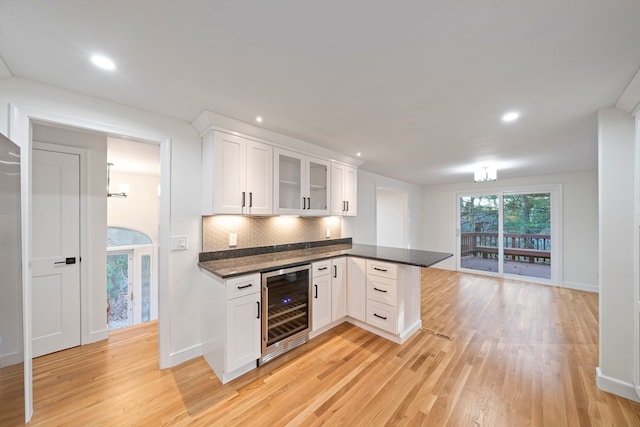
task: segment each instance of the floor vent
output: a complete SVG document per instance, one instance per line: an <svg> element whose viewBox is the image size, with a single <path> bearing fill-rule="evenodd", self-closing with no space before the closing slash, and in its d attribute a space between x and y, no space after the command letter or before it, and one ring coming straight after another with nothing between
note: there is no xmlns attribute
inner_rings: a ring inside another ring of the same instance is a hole
<svg viewBox="0 0 640 427"><path fill-rule="evenodd" d="M450 336L440 332L432 330L428 328L422 328L422 330L429 333L444 339L451 341L454 338Z"/></svg>

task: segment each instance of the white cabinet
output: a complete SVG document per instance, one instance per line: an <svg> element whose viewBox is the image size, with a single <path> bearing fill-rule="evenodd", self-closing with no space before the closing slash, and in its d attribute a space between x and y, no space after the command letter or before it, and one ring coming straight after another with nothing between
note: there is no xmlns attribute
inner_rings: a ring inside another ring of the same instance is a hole
<svg viewBox="0 0 640 427"><path fill-rule="evenodd" d="M346 275L347 271L347 266L346 257L340 257L332 259L331 274L331 297L332 301L331 308L331 321L334 322L345 317L347 314L347 279Z"/></svg>
<svg viewBox="0 0 640 427"><path fill-rule="evenodd" d="M332 289L330 272L331 262L329 259L324 261L314 262L312 265L312 331L316 331L326 326L331 323L332 315L332 300L331 293Z"/></svg>
<svg viewBox="0 0 640 427"><path fill-rule="evenodd" d="M260 273L223 280L213 275L206 273L210 279L206 280L203 292L202 305L203 318L202 329L202 351L205 358L223 384L257 367L257 361L261 355L261 310Z"/></svg>
<svg viewBox="0 0 640 427"><path fill-rule="evenodd" d="M331 163L331 215L350 216L357 216L357 169L354 167L334 162Z"/></svg>
<svg viewBox="0 0 640 427"><path fill-rule="evenodd" d="M392 264L368 259L366 262L367 275L366 280L366 323L394 334L398 333L398 321L397 298L398 285L397 280L397 269L395 264Z"/></svg>
<svg viewBox="0 0 640 427"><path fill-rule="evenodd" d="M348 257L347 276L347 313L350 318L364 322L366 318L366 260L361 258Z"/></svg>
<svg viewBox="0 0 640 427"><path fill-rule="evenodd" d="M269 215L273 214L273 146L238 136L216 131L210 131L203 138L203 214L207 215L216 214L236 214Z"/></svg>
<svg viewBox="0 0 640 427"><path fill-rule="evenodd" d="M260 292L232 299L227 302L226 318L227 338L226 354L227 366L227 371L231 372L249 363L253 363L260 358L261 350L260 296Z"/></svg>
<svg viewBox="0 0 640 427"><path fill-rule="evenodd" d="M329 215L329 206L330 196L329 177L330 161L313 157L291 151L278 148L274 148L274 168L273 179L274 213L279 214L290 214L312 216Z"/></svg>

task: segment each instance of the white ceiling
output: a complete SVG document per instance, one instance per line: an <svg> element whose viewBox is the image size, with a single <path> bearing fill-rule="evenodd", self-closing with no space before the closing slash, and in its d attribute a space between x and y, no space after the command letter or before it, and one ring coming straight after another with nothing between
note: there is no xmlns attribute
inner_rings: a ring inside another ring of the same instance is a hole
<svg viewBox="0 0 640 427"><path fill-rule="evenodd" d="M594 169L597 165L597 110L614 105L640 68L640 1L267 1L138 0L134 1L30 1L0 0L0 56L11 74L191 122L204 109L252 123L258 113L265 118L261 126L353 156L362 151L363 169L416 183L429 184L471 181L473 165L495 164L500 178ZM95 69L87 59L95 51L109 55L117 64L118 70L110 73ZM513 108L523 113L518 123L502 124L500 116Z"/></svg>

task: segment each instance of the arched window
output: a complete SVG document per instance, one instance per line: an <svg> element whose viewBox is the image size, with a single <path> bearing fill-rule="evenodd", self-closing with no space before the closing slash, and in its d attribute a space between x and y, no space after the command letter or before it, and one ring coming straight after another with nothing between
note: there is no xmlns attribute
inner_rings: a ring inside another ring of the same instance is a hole
<svg viewBox="0 0 640 427"><path fill-rule="evenodd" d="M107 232L107 247L126 246L142 245L153 244L152 240L146 235L138 231L130 229L118 227L108 227Z"/></svg>

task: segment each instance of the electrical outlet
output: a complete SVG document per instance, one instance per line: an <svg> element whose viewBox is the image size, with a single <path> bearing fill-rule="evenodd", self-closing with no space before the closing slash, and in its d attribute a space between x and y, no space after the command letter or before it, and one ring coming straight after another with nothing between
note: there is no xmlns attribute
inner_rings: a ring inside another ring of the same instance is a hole
<svg viewBox="0 0 640 427"><path fill-rule="evenodd" d="M331 229L330 227L326 227L326 238L330 238L331 236Z"/></svg>
<svg viewBox="0 0 640 427"><path fill-rule="evenodd" d="M230 233L229 236L229 246L237 246L237 233Z"/></svg>

